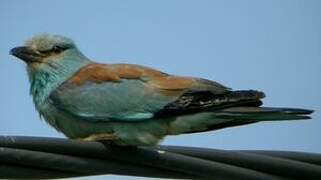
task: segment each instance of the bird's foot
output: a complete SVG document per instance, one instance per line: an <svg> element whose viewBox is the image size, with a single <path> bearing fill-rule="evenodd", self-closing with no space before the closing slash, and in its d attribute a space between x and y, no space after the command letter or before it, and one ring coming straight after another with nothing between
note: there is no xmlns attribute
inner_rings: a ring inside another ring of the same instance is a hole
<svg viewBox="0 0 321 180"><path fill-rule="evenodd" d="M92 135L91 135L85 138L81 138L82 141L111 141L119 139L119 137L115 134L94 134Z"/></svg>

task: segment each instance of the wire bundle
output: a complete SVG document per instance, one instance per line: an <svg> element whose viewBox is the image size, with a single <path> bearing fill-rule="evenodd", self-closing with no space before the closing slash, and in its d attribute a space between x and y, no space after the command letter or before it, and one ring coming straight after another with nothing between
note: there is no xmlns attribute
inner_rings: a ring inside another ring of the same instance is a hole
<svg viewBox="0 0 321 180"><path fill-rule="evenodd" d="M35 178L39 179L77 177L84 176L109 174L178 179L241 179L252 180L315 179L321 179L321 155L312 153L276 151L253 151L223 150L199 148L171 146L145 147L123 147L107 145L97 142L86 142L56 138L13 136L0 136L0 178Z"/></svg>

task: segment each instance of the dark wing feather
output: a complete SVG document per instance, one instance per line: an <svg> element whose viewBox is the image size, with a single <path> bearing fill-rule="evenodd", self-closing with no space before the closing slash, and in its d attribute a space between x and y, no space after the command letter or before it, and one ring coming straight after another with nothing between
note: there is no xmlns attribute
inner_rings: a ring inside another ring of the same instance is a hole
<svg viewBox="0 0 321 180"><path fill-rule="evenodd" d="M174 114L176 115L181 114L192 113L200 111L211 111L218 110L230 107L243 106L252 106L257 107L263 104L260 99L265 97L264 93L259 91L251 90L246 90L242 91L230 91L224 94L214 94L210 91L206 91L186 92L175 101L166 105L161 111L157 112L157 116L170 116Z"/></svg>

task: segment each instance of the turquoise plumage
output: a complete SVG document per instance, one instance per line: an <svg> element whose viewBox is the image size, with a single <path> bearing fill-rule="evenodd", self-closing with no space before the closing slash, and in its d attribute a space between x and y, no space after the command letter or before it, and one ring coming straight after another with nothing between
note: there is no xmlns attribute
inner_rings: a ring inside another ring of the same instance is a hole
<svg viewBox="0 0 321 180"><path fill-rule="evenodd" d="M37 36L26 42L25 46L14 48L10 53L26 62L31 85L30 91L34 101L36 108L48 123L68 137L74 139L80 139L90 141L107 141L119 145L155 145L167 135L200 132L270 120L284 120L309 119L307 115L312 113L311 110L284 108L273 108L261 107L261 100L265 95L261 92L252 90L240 91L234 91L216 82L199 78L183 77L170 75L157 70L142 66L127 64L99 64L92 61L80 52L73 41L65 37L45 34Z"/></svg>

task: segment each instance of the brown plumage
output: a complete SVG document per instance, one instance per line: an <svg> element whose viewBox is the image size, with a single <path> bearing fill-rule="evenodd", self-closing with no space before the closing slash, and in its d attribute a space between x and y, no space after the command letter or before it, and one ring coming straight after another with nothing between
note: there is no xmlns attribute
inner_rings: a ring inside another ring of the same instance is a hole
<svg viewBox="0 0 321 180"><path fill-rule="evenodd" d="M129 64L102 64L94 63L86 66L79 70L70 80L71 83L80 86L87 81L98 83L107 82L121 82L122 79L138 79L146 82L146 86L147 85L159 90L176 91L195 90L212 91L213 93L220 94L227 92L230 89L215 82L203 79L190 77L173 76L154 69L142 66Z"/></svg>

